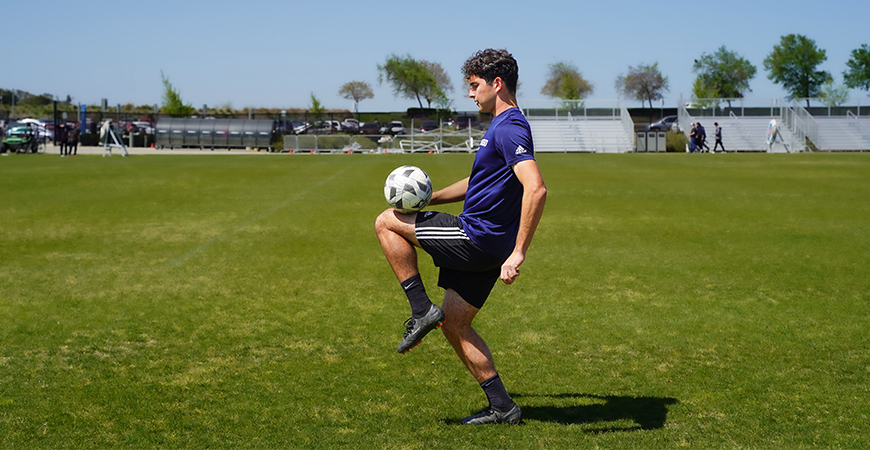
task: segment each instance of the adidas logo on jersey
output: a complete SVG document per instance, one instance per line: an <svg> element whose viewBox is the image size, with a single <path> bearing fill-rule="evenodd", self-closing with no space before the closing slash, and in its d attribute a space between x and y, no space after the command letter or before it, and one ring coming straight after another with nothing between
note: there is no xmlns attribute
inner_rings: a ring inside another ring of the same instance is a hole
<svg viewBox="0 0 870 450"><path fill-rule="evenodd" d="M523 146L519 145L516 150L515 153L517 155L528 153L528 152Z"/></svg>
<svg viewBox="0 0 870 450"><path fill-rule="evenodd" d="M482 147L486 147L488 143L488 139L482 139L480 142L480 146Z"/></svg>

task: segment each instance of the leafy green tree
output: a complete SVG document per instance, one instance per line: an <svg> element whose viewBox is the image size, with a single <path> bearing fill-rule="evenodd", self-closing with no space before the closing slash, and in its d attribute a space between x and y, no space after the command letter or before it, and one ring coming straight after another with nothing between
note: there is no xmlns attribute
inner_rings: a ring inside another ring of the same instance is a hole
<svg viewBox="0 0 870 450"><path fill-rule="evenodd" d="M719 103L717 93L718 95L718 90L711 86L707 85L705 80L698 76L693 83L692 100L696 107L703 108L718 106Z"/></svg>
<svg viewBox="0 0 870 450"><path fill-rule="evenodd" d="M649 65L641 64L635 67L629 66L628 75L618 75L615 82L615 88L618 94L623 95L628 98L640 101L642 105L648 101L651 109L652 107L652 101L662 99L664 91L669 91L669 83L668 78L662 75L656 63Z"/></svg>
<svg viewBox="0 0 870 450"><path fill-rule="evenodd" d="M825 50L817 48L815 41L802 35L791 34L782 37L780 42L764 60L764 66L768 72L768 78L778 84L788 91L790 99L806 98L809 108L809 98L818 97L820 88L832 75L826 71L817 70L817 67L827 59Z"/></svg>
<svg viewBox="0 0 870 450"><path fill-rule="evenodd" d="M386 80L392 87L395 95L410 99L417 99L420 108L423 108L422 99L426 93L430 95L438 91L437 81L424 63L416 60L409 55L403 56L391 55L383 65L378 65L379 77L379 84Z"/></svg>
<svg viewBox="0 0 870 450"><path fill-rule="evenodd" d="M721 46L715 53L711 54L702 53L701 58L694 60L693 72L697 73L697 80L701 80L700 85L708 90L707 95L713 95L705 98L722 98L727 100L730 108L732 98L743 98L747 91L751 92L749 81L756 76L757 69L750 62L736 53L728 50L725 46Z"/></svg>
<svg viewBox="0 0 870 450"><path fill-rule="evenodd" d="M443 68L440 63L423 60L421 64L427 69L434 80L434 84L429 86L423 90L422 95L427 101L428 108L433 103L441 107L447 107L451 103L446 94L453 91L453 86L449 76Z"/></svg>
<svg viewBox="0 0 870 450"><path fill-rule="evenodd" d="M29 95L25 97L20 97L19 105L24 106L44 106L52 104L53 100L53 95L46 93L39 95Z"/></svg>
<svg viewBox="0 0 870 450"><path fill-rule="evenodd" d="M576 101L584 99L594 91L593 85L584 78L577 67L572 64L564 62L559 62L548 65L547 81L541 90L541 94L554 98L558 98L564 100L563 105L570 108L576 105Z"/></svg>
<svg viewBox="0 0 870 450"><path fill-rule="evenodd" d="M317 98L312 91L310 95L311 103L309 110L312 115L316 119L320 119L325 112L325 108Z"/></svg>
<svg viewBox="0 0 870 450"><path fill-rule="evenodd" d="M361 81L352 81L344 84L339 90L339 95L346 99L353 100L354 104L354 110L355 114L358 114L358 105L360 101L367 99L373 98L374 96L373 92L369 83Z"/></svg>
<svg viewBox="0 0 870 450"><path fill-rule="evenodd" d="M849 89L846 85L840 84L836 84L832 78L820 87L820 98L825 105L831 107L843 105L849 100Z"/></svg>
<svg viewBox="0 0 870 450"><path fill-rule="evenodd" d="M870 46L864 44L858 49L852 50L851 57L847 62L848 69L843 73L845 85L850 88L870 91Z"/></svg>
<svg viewBox="0 0 870 450"><path fill-rule="evenodd" d="M162 112L171 116L172 117L188 117L194 114L196 110L191 104L184 104L178 91L173 86L161 69L161 77L164 89L162 108Z"/></svg>

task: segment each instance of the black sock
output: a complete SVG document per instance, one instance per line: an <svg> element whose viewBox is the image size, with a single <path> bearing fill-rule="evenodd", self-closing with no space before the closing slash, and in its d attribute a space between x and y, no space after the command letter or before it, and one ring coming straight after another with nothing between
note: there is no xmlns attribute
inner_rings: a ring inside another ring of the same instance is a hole
<svg viewBox="0 0 870 450"><path fill-rule="evenodd" d="M409 301L412 311L412 317L417 318L421 318L430 310L431 302L425 290L420 274L418 274L400 283Z"/></svg>
<svg viewBox="0 0 870 450"><path fill-rule="evenodd" d="M498 374L495 375L495 376L479 384L489 400L490 407L500 411L505 411L511 408L514 403L513 401L507 392Z"/></svg>

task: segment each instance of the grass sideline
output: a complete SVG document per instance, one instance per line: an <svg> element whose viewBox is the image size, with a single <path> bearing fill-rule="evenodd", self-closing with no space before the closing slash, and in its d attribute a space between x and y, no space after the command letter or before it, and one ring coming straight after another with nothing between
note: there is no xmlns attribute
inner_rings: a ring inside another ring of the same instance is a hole
<svg viewBox="0 0 870 450"><path fill-rule="evenodd" d="M373 219L386 205L382 195L383 178L397 165L414 164L426 169L437 188L468 175L472 155L361 155L328 157L86 156L62 159L47 155L13 155L0 161L0 448L688 448L865 448L870 446L870 280L870 157L862 154L740 155L545 155L538 158L550 191L546 211L521 278L512 286L498 285L476 326L491 346L506 385L525 412L525 426L466 428L455 422L480 408L486 399L437 331L406 356L394 353L409 310L373 235ZM423 255L420 263L431 297L440 298L431 261ZM458 204L440 210L458 213Z"/></svg>

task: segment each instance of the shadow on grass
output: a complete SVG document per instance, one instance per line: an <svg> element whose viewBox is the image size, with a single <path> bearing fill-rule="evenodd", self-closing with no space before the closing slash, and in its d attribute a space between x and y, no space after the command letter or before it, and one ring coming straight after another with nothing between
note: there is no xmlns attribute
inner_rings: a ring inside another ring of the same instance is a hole
<svg viewBox="0 0 870 450"><path fill-rule="evenodd" d="M542 395L511 393L512 396L522 408L524 420L559 423L560 424L594 424L598 425L587 430L593 433L601 433L659 429L663 427L667 419L668 406L679 403L678 399L657 397L604 396L589 394L558 394Z"/></svg>

